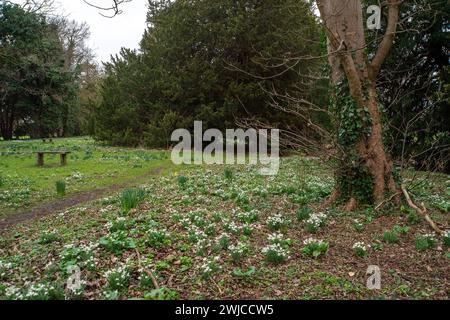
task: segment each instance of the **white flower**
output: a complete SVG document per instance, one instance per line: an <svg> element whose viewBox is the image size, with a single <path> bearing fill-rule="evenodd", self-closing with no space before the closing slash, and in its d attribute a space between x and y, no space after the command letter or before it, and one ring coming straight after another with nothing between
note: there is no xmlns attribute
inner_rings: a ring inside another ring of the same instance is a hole
<svg viewBox="0 0 450 320"><path fill-rule="evenodd" d="M303 241L303 244L306 246L314 244L319 245L325 244L325 242L321 240L313 239L315 238L308 238Z"/></svg>
<svg viewBox="0 0 450 320"><path fill-rule="evenodd" d="M358 242L354 244L353 247L354 251L355 249L359 249L365 251L366 251L372 247L369 245L367 245L363 242Z"/></svg>

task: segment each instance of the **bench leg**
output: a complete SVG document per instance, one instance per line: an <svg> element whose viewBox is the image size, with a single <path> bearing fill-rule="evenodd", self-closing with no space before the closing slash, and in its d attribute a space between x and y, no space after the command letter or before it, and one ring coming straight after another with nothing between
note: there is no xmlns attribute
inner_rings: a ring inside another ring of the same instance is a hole
<svg viewBox="0 0 450 320"><path fill-rule="evenodd" d="M44 154L39 154L41 153L37 154L37 165L41 167L44 166Z"/></svg>
<svg viewBox="0 0 450 320"><path fill-rule="evenodd" d="M67 155L65 154L61 154L60 157L61 166L66 166L67 164Z"/></svg>

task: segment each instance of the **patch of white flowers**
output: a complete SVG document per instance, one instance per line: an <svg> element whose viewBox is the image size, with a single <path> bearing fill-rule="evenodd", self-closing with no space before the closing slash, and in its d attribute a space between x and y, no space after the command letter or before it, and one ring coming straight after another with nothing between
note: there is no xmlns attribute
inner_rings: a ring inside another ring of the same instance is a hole
<svg viewBox="0 0 450 320"><path fill-rule="evenodd" d="M227 226L228 231L234 234L239 234L241 232L242 228L233 222L230 222Z"/></svg>
<svg viewBox="0 0 450 320"><path fill-rule="evenodd" d="M5 277L7 273L7 271L13 268L13 264L12 263L8 263L2 262L0 259L0 278Z"/></svg>
<svg viewBox="0 0 450 320"><path fill-rule="evenodd" d="M281 233L273 233L268 236L269 243L274 245L277 244L282 246L283 247L289 246L290 242L291 244L291 239L289 238L284 238L284 235Z"/></svg>
<svg viewBox="0 0 450 320"><path fill-rule="evenodd" d="M219 264L220 260L220 256L216 256L213 258L204 258L202 263L200 266L200 271L202 275L203 278L208 278L214 273L220 270L220 266Z"/></svg>
<svg viewBox="0 0 450 320"><path fill-rule="evenodd" d="M231 255L232 256L234 260L239 260L248 250L247 244L241 243L240 242L235 245L231 245L229 248Z"/></svg>
<svg viewBox="0 0 450 320"><path fill-rule="evenodd" d="M289 259L289 254L288 250L284 248L281 244L277 243L275 244L271 244L267 246L262 249L262 253L266 255L271 253L276 255L284 260Z"/></svg>
<svg viewBox="0 0 450 320"><path fill-rule="evenodd" d="M358 242L353 245L353 249L359 249L365 251L369 250L372 247L369 245L367 245L363 242Z"/></svg>
<svg viewBox="0 0 450 320"><path fill-rule="evenodd" d="M289 223L289 221L285 220L283 216L281 214L277 214L273 216L272 216L267 219L267 224L269 228L269 229L276 230L281 228L285 225Z"/></svg>
<svg viewBox="0 0 450 320"><path fill-rule="evenodd" d="M358 242L353 245L353 249L356 255L360 257L364 257L366 256L368 251L371 247L370 245L367 245L363 242Z"/></svg>
<svg viewBox="0 0 450 320"><path fill-rule="evenodd" d="M303 242L303 243L305 246L314 245L320 245L318 246L326 244L323 240L318 240L311 237L312 238L305 239Z"/></svg>
<svg viewBox="0 0 450 320"><path fill-rule="evenodd" d="M430 241L437 241L436 233L428 233L430 234L425 234L424 233L423 238L425 238Z"/></svg>
<svg viewBox="0 0 450 320"><path fill-rule="evenodd" d="M327 217L325 214L321 213L315 213L317 214L312 214L308 220L306 222L307 227L309 231L314 232L318 230L319 228L323 227L326 221Z"/></svg>
<svg viewBox="0 0 450 320"><path fill-rule="evenodd" d="M128 266L124 264L116 268L112 269L109 270L104 273L104 277L107 279L108 285L110 288L114 289L125 286L131 276L130 270Z"/></svg>

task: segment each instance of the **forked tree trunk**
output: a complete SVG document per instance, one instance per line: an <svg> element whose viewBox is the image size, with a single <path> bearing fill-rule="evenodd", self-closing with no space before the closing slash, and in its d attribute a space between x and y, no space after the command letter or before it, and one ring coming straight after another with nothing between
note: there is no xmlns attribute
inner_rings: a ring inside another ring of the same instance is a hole
<svg viewBox="0 0 450 320"><path fill-rule="evenodd" d="M326 29L328 42L329 60L332 71L332 81L335 86L346 86L349 98L348 100L336 95L335 101L349 101L353 104L364 123L356 132L358 139L348 145L340 145L342 152L342 162L337 173L338 187L334 195L341 195L347 203L346 210L354 210L360 199L361 192L365 192L365 186L356 184L361 182L361 172L367 172L370 179L372 197L371 201L380 202L384 199L387 192L398 192L398 187L394 180L392 162L387 154L383 142L383 129L379 98L377 93L376 80L380 69L393 43L398 19L400 0L388 0L389 14L387 30L375 56L370 63L367 57L363 13L361 0L316 0ZM355 181L347 181L351 186L343 196L339 180L351 179ZM341 120L347 116L345 107L337 104L336 108ZM348 141L344 136L356 133L344 131L342 140ZM346 92L341 90L336 92L337 95L342 95ZM341 170L346 167L349 171Z"/></svg>

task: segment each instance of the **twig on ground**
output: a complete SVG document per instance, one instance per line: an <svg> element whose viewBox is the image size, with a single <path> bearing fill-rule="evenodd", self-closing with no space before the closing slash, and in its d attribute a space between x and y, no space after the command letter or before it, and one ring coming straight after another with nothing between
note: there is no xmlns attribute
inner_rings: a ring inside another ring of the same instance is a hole
<svg viewBox="0 0 450 320"><path fill-rule="evenodd" d="M155 276L154 276L152 272L147 269L143 267L141 260L141 257L138 249L136 248L135 250L137 255L139 268L141 269L150 277L155 288L155 289L159 290L160 288L160 287L157 281Z"/></svg>
<svg viewBox="0 0 450 320"><path fill-rule="evenodd" d="M424 216L425 220L428 222L435 232L442 236L443 232L435 223L428 214L427 210L424 204L425 203L421 203L421 208L414 203L411 198L405 186L401 184L401 188L404 195L407 201L408 205L418 213L423 216Z"/></svg>

